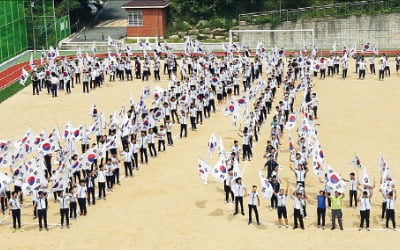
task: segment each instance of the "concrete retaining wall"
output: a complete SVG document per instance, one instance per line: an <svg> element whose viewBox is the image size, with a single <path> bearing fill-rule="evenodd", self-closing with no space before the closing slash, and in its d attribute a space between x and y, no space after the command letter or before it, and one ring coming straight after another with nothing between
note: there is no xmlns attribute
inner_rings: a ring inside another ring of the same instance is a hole
<svg viewBox="0 0 400 250"><path fill-rule="evenodd" d="M332 45L336 40L337 50L341 50L344 45L351 47L356 43L357 49L361 49L362 45L369 42L373 46L377 45L379 49L389 49L400 48L400 13L389 14L373 16L362 15L358 17L354 16L346 18L337 18L331 17L301 20L293 22L289 21L283 23L277 26L274 30L314 29L315 33L315 41L319 49L332 49ZM255 48L257 41L262 41L267 48L275 47L275 44L280 45L288 49L301 49L306 45L309 49L312 44L312 36L310 32L287 32L283 33L239 33L239 39L242 44L248 44L251 48ZM271 30L271 24L262 25L240 26L240 29L254 29Z"/></svg>

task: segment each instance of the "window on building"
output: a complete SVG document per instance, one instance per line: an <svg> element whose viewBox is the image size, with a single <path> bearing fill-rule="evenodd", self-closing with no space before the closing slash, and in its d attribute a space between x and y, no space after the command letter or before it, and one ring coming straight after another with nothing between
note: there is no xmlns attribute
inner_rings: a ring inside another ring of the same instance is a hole
<svg viewBox="0 0 400 250"><path fill-rule="evenodd" d="M133 11L129 13L128 18L128 25L130 26L139 27L143 26L143 18L142 11Z"/></svg>

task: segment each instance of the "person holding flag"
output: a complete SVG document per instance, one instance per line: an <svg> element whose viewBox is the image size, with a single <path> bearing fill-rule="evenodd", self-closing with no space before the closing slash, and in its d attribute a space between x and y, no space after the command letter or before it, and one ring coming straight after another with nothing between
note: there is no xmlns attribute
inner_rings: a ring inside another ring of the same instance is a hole
<svg viewBox="0 0 400 250"><path fill-rule="evenodd" d="M386 201L386 231L388 230L389 226L389 221L391 221L393 226L393 230L396 231L397 231L396 227L395 218L395 202L397 198L397 193L395 188L393 188L391 189L393 190L386 194L383 191L382 194L383 196Z"/></svg>
<svg viewBox="0 0 400 250"><path fill-rule="evenodd" d="M59 197L57 199L59 203L60 207L61 224L61 228L65 227L64 226L64 217L66 222L66 227L69 228L69 203L70 197L63 191Z"/></svg>
<svg viewBox="0 0 400 250"><path fill-rule="evenodd" d="M294 202L294 225L293 230L297 229L300 223L301 230L302 229L304 230L303 213L304 215L303 208L304 198L302 194L303 193L299 193L293 192L292 196L291 196Z"/></svg>

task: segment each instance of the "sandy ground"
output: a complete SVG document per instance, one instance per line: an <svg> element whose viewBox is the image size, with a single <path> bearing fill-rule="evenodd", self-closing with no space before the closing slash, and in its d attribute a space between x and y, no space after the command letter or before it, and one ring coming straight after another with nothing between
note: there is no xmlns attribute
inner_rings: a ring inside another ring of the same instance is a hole
<svg viewBox="0 0 400 250"><path fill-rule="evenodd" d="M207 142L211 133L222 136L226 149L230 148L234 139L239 139L231 124L231 117L227 118L220 111L200 126L197 132L188 131L188 139L175 139L175 147L168 147L166 153L160 153L158 158L151 158L149 164L141 168L132 179L122 179L122 185L117 187L108 199L88 208L88 216L74 220L70 229L61 229L52 225L49 232L38 232L37 221L32 220L32 206L22 209L23 232L11 233L10 217L6 218L0 226L0 249L26 249L47 248L80 249L89 247L123 249L268 249L273 248L322 249L342 249L353 245L363 249L378 246L382 249L396 249L397 232L382 232L383 224L379 218L381 198L377 193L373 200L371 232L358 232L359 212L354 209L348 209L348 196L344 200L344 232L316 229L316 202L312 201L307 205L309 219L305 220L306 230L278 229L276 225L276 211L269 211L269 201L263 200L259 209L262 226L247 225L247 216L233 216L233 205L224 203L223 184L216 183L211 175L208 186L203 185L197 173L197 157L201 157L212 165L217 162L217 156L210 158L207 153ZM345 177L354 169L349 163L356 152L373 177L379 182L378 157L381 151L390 166L395 180L400 180L400 175L397 144L400 139L400 134L396 132L400 118L396 112L400 105L400 100L397 95L400 91L399 76L394 73L383 82L377 81L377 76L368 75L366 80L358 80L352 72L348 80L343 81L337 76L322 81L316 80L316 89L320 101L318 126L319 138L328 162ZM88 114L91 104L95 101L99 110L109 114L114 110L119 111L122 104L128 105L130 93L137 99L143 84L137 80L130 82L106 83L104 87L87 94L81 93L81 84L68 96L63 93L54 99L44 94L32 96L30 86L0 105L0 139L18 139L30 126L36 134L42 129L49 131L57 124L61 129L68 120L75 126L91 122ZM248 187L254 184L259 185L258 172L264 165L263 152L269 129L265 123L259 142L254 146L254 161L241 163L241 167L244 171L244 182ZM281 172L282 179L294 188L294 175L289 169L287 135L285 131L279 163L285 167ZM309 194L314 197L321 186L316 177L310 172L307 183ZM58 205L50 201L49 224L59 223ZM288 201L289 223L293 223L292 200ZM160 86L166 86L167 81L163 80ZM327 219L329 228L330 210ZM152 88L158 84L152 81Z"/></svg>

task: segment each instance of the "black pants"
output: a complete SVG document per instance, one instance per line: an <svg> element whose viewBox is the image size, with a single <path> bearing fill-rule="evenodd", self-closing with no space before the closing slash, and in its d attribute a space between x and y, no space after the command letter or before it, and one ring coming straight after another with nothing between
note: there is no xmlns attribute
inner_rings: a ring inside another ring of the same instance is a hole
<svg viewBox="0 0 400 250"><path fill-rule="evenodd" d="M159 70L154 70L154 74L155 80L160 80L160 75Z"/></svg>
<svg viewBox="0 0 400 250"><path fill-rule="evenodd" d="M196 123L198 123L202 124L203 118L201 109L200 111L197 111L196 114Z"/></svg>
<svg viewBox="0 0 400 250"><path fill-rule="evenodd" d="M172 133L170 132L165 133L167 134L167 141L168 145L173 145Z"/></svg>
<svg viewBox="0 0 400 250"><path fill-rule="evenodd" d="M384 78L384 70L379 70L379 80L383 80Z"/></svg>
<svg viewBox="0 0 400 250"><path fill-rule="evenodd" d="M230 186L224 185L225 196L226 202L229 202L229 194L231 195L232 203L234 200L234 195L233 191L232 191Z"/></svg>
<svg viewBox="0 0 400 250"><path fill-rule="evenodd" d="M252 222L252 211L253 209L256 217L257 224L258 222L259 224L259 217L257 207L256 205L249 205L251 204L248 205L249 211L249 222Z"/></svg>
<svg viewBox="0 0 400 250"><path fill-rule="evenodd" d="M106 184L105 182L98 182L99 198L100 198L104 197L105 199L106 195L105 188Z"/></svg>
<svg viewBox="0 0 400 250"><path fill-rule="evenodd" d="M141 162L143 165L143 161L144 159L147 164L148 160L147 148L140 148L140 156Z"/></svg>
<svg viewBox="0 0 400 250"><path fill-rule="evenodd" d="M126 177L128 177L128 170L129 172L129 176L132 176L132 162L124 162L125 174Z"/></svg>
<svg viewBox="0 0 400 250"><path fill-rule="evenodd" d="M238 213L238 206L240 202L241 212L242 213L244 213L243 202L243 197L239 196L236 196L235 199L235 213Z"/></svg>
<svg viewBox="0 0 400 250"><path fill-rule="evenodd" d="M149 148L150 154L153 158L153 156L157 156L157 152L156 150L155 145L154 143L150 143L148 144Z"/></svg>
<svg viewBox="0 0 400 250"><path fill-rule="evenodd" d="M133 165L134 163L133 167L136 167L138 170L138 154L137 153L133 153Z"/></svg>
<svg viewBox="0 0 400 250"><path fill-rule="evenodd" d="M317 208L317 225L320 226L320 225L325 226L326 209L327 208ZM322 225L321 223L322 221Z"/></svg>
<svg viewBox="0 0 400 250"><path fill-rule="evenodd" d="M205 118L209 118L210 116L210 106L208 105L209 106L204 106L203 108L204 116Z"/></svg>
<svg viewBox="0 0 400 250"><path fill-rule="evenodd" d="M95 205L95 188L93 187L88 187L87 190L88 194L87 199L89 205L90 203L90 198L92 198L92 204Z"/></svg>
<svg viewBox="0 0 400 250"><path fill-rule="evenodd" d="M39 94L39 87L40 81L32 81L33 91L33 95L37 94L38 96Z"/></svg>
<svg viewBox="0 0 400 250"><path fill-rule="evenodd" d="M69 210L70 216L68 217L72 218L76 218L77 216L77 205L76 201L72 201L74 202L70 202L70 212Z"/></svg>
<svg viewBox="0 0 400 250"><path fill-rule="evenodd" d="M86 82L83 82L83 91L85 94L85 92L89 93L89 84L86 80Z"/></svg>
<svg viewBox="0 0 400 250"><path fill-rule="evenodd" d="M120 173L119 168L116 168L114 171L113 177L115 178L113 178L114 184L116 184L114 183L120 184Z"/></svg>
<svg viewBox="0 0 400 250"><path fill-rule="evenodd" d="M384 68L385 76L389 76L390 78L390 67L387 66Z"/></svg>
<svg viewBox="0 0 400 250"><path fill-rule="evenodd" d="M239 89L239 85L233 85L234 87L234 95L239 95L240 93Z"/></svg>
<svg viewBox="0 0 400 250"><path fill-rule="evenodd" d="M328 66L328 76L333 76L334 72L334 70L333 66Z"/></svg>
<svg viewBox="0 0 400 250"><path fill-rule="evenodd" d="M16 225L18 221L18 228L21 228L21 210L19 209L13 209L12 212L13 224L13 228L16 229Z"/></svg>
<svg viewBox="0 0 400 250"><path fill-rule="evenodd" d="M347 69L343 69L342 72L342 78L345 79L347 78Z"/></svg>
<svg viewBox="0 0 400 250"><path fill-rule="evenodd" d="M298 228L298 224L300 224L300 226L303 230L304 228L303 215L301 214L301 210L299 209L294 209L294 228Z"/></svg>
<svg viewBox="0 0 400 250"><path fill-rule="evenodd" d="M182 138L182 135L184 131L184 137L187 137L187 124L181 124L180 129L180 138Z"/></svg>
<svg viewBox="0 0 400 250"><path fill-rule="evenodd" d="M127 69L129 70L125 70L127 80L133 80L132 71L131 69Z"/></svg>
<svg viewBox="0 0 400 250"><path fill-rule="evenodd" d="M57 86L58 88L57 84L51 84L51 92L53 97L57 97Z"/></svg>
<svg viewBox="0 0 400 250"><path fill-rule="evenodd" d="M384 219L385 217L387 202L386 201L384 202L382 202L382 211L381 218Z"/></svg>
<svg viewBox="0 0 400 250"><path fill-rule="evenodd" d="M78 198L78 202L79 206L80 214L86 214L87 212L86 203L86 199L84 198Z"/></svg>
<svg viewBox="0 0 400 250"><path fill-rule="evenodd" d="M375 71L375 64L370 64L370 72L373 74L377 73Z"/></svg>
<svg viewBox="0 0 400 250"><path fill-rule="evenodd" d="M278 200L277 202L277 197L274 193L271 198L271 208L277 208L277 204Z"/></svg>
<svg viewBox="0 0 400 250"><path fill-rule="evenodd" d="M150 73L149 75L149 71L145 70L146 71L143 71L142 77L142 81L146 80L147 81L148 81Z"/></svg>
<svg viewBox="0 0 400 250"><path fill-rule="evenodd" d="M245 144L242 145L243 151L243 161L246 157L246 155L249 161L251 156L252 158L252 153L250 145L243 145Z"/></svg>
<svg viewBox="0 0 400 250"><path fill-rule="evenodd" d="M324 69L320 69L320 79L325 79L325 74L326 70Z"/></svg>
<svg viewBox="0 0 400 250"><path fill-rule="evenodd" d="M216 109L215 106L215 100L214 99L210 99L209 102L209 106L212 108L213 112L214 114Z"/></svg>
<svg viewBox="0 0 400 250"><path fill-rule="evenodd" d="M39 227L40 229L43 227L42 225L42 221L44 224L44 227L47 228L47 209L39 209L37 210L39 222Z"/></svg>
<svg viewBox="0 0 400 250"><path fill-rule="evenodd" d="M196 124L196 117L192 117L191 115L190 119L191 125L192 130L197 129Z"/></svg>
<svg viewBox="0 0 400 250"><path fill-rule="evenodd" d="M75 73L76 83L76 84L80 83L79 84L81 83L80 78L80 73Z"/></svg>
<svg viewBox="0 0 400 250"><path fill-rule="evenodd" d="M176 109L172 109L171 111L171 115L173 123L175 123L175 118L176 116L176 120L179 124L179 119Z"/></svg>
<svg viewBox="0 0 400 250"><path fill-rule="evenodd" d="M353 197L354 199L354 203L356 208L357 206L357 190L350 190L349 193L350 201L349 199L350 203L350 207L352 207Z"/></svg>
<svg viewBox="0 0 400 250"><path fill-rule="evenodd" d="M395 213L394 209L386 209L386 228L388 228L389 224L389 220L393 221L392 222L393 228L396 228L395 217Z"/></svg>
<svg viewBox="0 0 400 250"><path fill-rule="evenodd" d="M69 79L66 83L66 93L71 93L71 84Z"/></svg>
<svg viewBox="0 0 400 250"><path fill-rule="evenodd" d="M360 69L359 72L359 79L364 79L365 77L365 69Z"/></svg>
<svg viewBox="0 0 400 250"><path fill-rule="evenodd" d="M158 151L160 152L161 151L165 151L165 140L160 140L162 139L158 140ZM160 149L163 148L163 150Z"/></svg>
<svg viewBox="0 0 400 250"><path fill-rule="evenodd" d="M370 216L370 210L368 209L369 210L361 211L360 212L361 220L360 224L360 228L363 228L364 224L364 220L366 224L366 228L369 228Z"/></svg>
<svg viewBox="0 0 400 250"><path fill-rule="evenodd" d="M65 225L64 224L64 216L65 218L67 227L68 225L69 227L69 215L68 217L69 212L69 208L63 208L65 209L60 209L61 222L61 226Z"/></svg>

